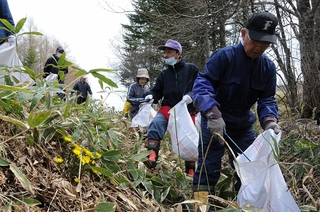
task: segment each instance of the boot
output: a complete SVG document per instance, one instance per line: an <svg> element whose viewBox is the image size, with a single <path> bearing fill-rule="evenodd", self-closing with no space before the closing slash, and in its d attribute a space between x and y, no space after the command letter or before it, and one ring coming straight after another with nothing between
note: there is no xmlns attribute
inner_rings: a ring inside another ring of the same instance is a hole
<svg viewBox="0 0 320 212"><path fill-rule="evenodd" d="M195 171L195 162L191 161L185 161L185 171L188 175L193 176L193 175Z"/></svg>
<svg viewBox="0 0 320 212"><path fill-rule="evenodd" d="M147 143L147 148L148 150L152 150L147 159L144 163L147 167L151 169L156 167L156 161L158 160L158 156L160 145L160 141L156 140L148 140Z"/></svg>
<svg viewBox="0 0 320 212"><path fill-rule="evenodd" d="M204 208L202 207L208 207L208 198L209 192L207 191L197 191L193 193L194 197L194 199L202 202L202 204L197 204L197 202L194 206L195 212L200 212L204 210L200 210Z"/></svg>

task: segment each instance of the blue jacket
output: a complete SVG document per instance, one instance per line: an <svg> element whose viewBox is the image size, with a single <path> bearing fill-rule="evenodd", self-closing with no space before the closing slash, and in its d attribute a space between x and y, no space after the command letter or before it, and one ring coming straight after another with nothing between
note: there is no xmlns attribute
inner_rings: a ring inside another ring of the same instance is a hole
<svg viewBox="0 0 320 212"><path fill-rule="evenodd" d="M178 102L182 100L183 96L187 94L191 97L193 96L192 91L194 80L197 78L199 71L198 67L194 64L185 62L182 57L180 61L173 66L169 66L161 72L157 78L156 82L152 88L151 91L146 93L145 96L152 93L154 100L155 104L163 98L161 105L164 106L174 107ZM192 104L188 104L188 112L196 112L196 110Z"/></svg>
<svg viewBox="0 0 320 212"><path fill-rule="evenodd" d="M247 128L256 121L256 117L251 111L252 106L257 102L257 110L259 119L261 126L264 117L273 117L278 119L278 107L274 96L276 91L276 69L274 64L265 54L255 59L249 58L245 53L243 45L240 43L233 46L229 46L214 52L206 63L204 73L200 73L198 77L195 81L193 90L194 96L194 105L201 111L202 115L214 106L218 106L226 125L227 129L239 130Z"/></svg>
<svg viewBox="0 0 320 212"><path fill-rule="evenodd" d="M7 0L0 0L0 18L2 19L6 19L12 26L16 26L15 25L9 6ZM2 29L0 29L0 43L2 43L8 36L12 34L12 33L6 30ZM4 27L4 26L1 21L0 23L0 27Z"/></svg>

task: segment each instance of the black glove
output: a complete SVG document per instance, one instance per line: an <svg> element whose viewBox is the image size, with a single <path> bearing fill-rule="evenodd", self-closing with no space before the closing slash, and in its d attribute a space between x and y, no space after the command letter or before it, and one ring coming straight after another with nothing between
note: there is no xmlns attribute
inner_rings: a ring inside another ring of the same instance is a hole
<svg viewBox="0 0 320 212"><path fill-rule="evenodd" d="M212 133L210 134L216 135L216 133L221 134L219 135L223 136L223 132L225 129L225 123L221 115L221 113L217 107L218 106L215 106L209 110L208 111L206 114L207 120L208 118L207 125L207 129Z"/></svg>

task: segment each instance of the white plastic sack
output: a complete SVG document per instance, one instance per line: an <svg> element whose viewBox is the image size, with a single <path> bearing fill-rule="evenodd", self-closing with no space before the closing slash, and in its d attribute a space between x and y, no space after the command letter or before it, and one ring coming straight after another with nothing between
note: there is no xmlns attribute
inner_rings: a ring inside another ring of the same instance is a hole
<svg viewBox="0 0 320 212"><path fill-rule="evenodd" d="M299 212L300 210L297 205L288 189L279 166L279 165L275 159L273 150L279 142L281 137L281 133L275 134L273 130L269 129L259 135L253 143L244 153L249 158L251 162L242 154L237 157L238 165L234 162L235 167L242 184L237 197L237 201L240 207L244 206L245 204L249 204L255 207L262 209L267 212Z"/></svg>
<svg viewBox="0 0 320 212"><path fill-rule="evenodd" d="M4 42L4 43L0 45L0 64L4 64L8 66L14 67L15 66L22 67L23 65L18 57L16 50L16 46L15 45L11 45L7 42ZM14 71L10 72L10 74L11 78L13 76L19 80L21 82L30 82L31 86L32 85L36 82L27 74L22 72L13 72ZM4 83L4 76L2 75L0 75L0 83ZM9 68L12 69L14 68Z"/></svg>
<svg viewBox="0 0 320 212"><path fill-rule="evenodd" d="M137 114L136 115L132 120L131 127L137 127L139 126L144 127L148 127L155 116L157 112L152 108L152 104L148 103L144 103L140 104L139 110Z"/></svg>
<svg viewBox="0 0 320 212"><path fill-rule="evenodd" d="M172 148L174 152L180 156L182 160L189 161L198 161L198 145L199 135L197 130L187 109L187 104L180 102L170 109L169 114L170 112L167 129L170 134L172 144Z"/></svg>
<svg viewBox="0 0 320 212"><path fill-rule="evenodd" d="M47 81L49 82L58 81L58 74L55 74L50 72L50 73L46 78Z"/></svg>

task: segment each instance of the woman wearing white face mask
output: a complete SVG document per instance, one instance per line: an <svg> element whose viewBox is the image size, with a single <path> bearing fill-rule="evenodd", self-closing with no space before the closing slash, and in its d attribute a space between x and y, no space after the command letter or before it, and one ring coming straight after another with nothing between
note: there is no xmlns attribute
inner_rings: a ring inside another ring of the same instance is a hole
<svg viewBox="0 0 320 212"><path fill-rule="evenodd" d="M61 71L65 74L69 73L68 72L68 67L58 69L57 65L59 59L64 52L64 49L60 46L58 46L56 50L56 53L51 55L47 60L44 66L44 71L45 73L43 77L46 78L50 73L57 74L58 76L58 80L60 84L62 84L64 83L62 79L60 79L59 72L60 71Z"/></svg>
<svg viewBox="0 0 320 212"><path fill-rule="evenodd" d="M166 44L158 47L159 50L163 50L164 61L168 67L162 71L157 78L156 82L150 91L145 94L145 99L148 100L154 99L153 103L156 104L161 100L162 100L160 109L148 128L147 137L148 138L147 145L148 150L152 150L145 163L147 167L155 169L160 147L160 143L164 136L167 130L169 115L169 110L182 100L186 103L189 112L194 122L195 119L196 110L192 103L192 90L194 81L198 75L199 71L198 67L194 64L185 62L181 55L182 55L182 49L181 45L178 41L169 39ZM187 174L192 175L195 170L195 165L194 161L186 161L185 166L186 164L185 170Z"/></svg>

